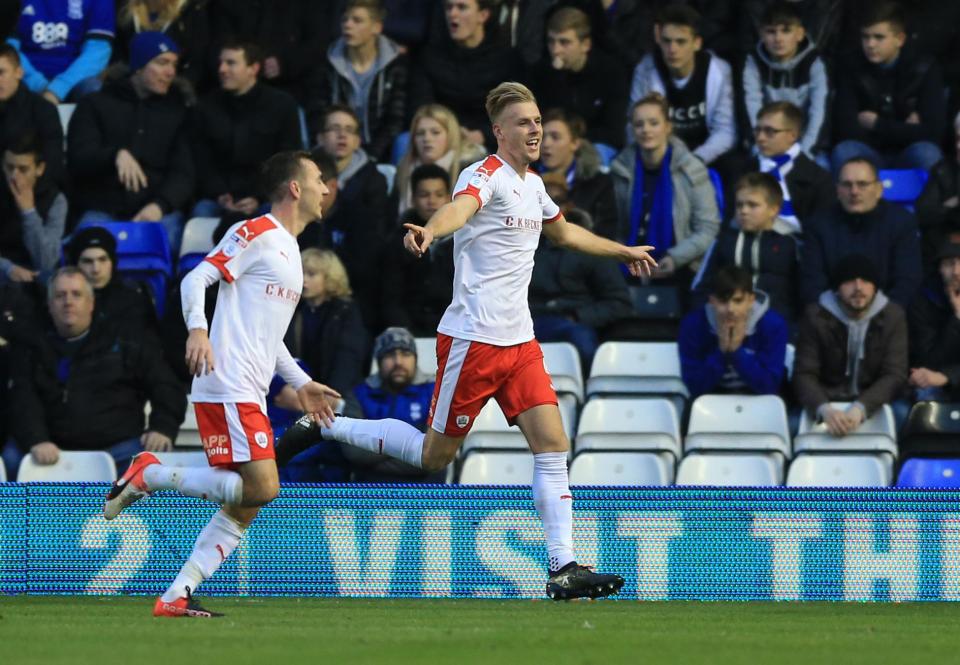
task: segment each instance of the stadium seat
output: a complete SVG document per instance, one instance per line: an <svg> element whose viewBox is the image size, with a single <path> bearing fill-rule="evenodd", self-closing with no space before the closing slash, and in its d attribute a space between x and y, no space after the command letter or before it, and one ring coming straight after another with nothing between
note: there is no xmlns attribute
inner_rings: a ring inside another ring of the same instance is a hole
<svg viewBox="0 0 960 665"><path fill-rule="evenodd" d="M960 455L960 446L957 445L960 440L960 403L940 402L918 402L912 407L899 444L899 451L902 459L913 457L941 457L952 458Z"/></svg>
<svg viewBox="0 0 960 665"><path fill-rule="evenodd" d="M604 169L609 169L611 163L618 153L618 150L610 145L598 142L593 144L600 158L601 166Z"/></svg>
<svg viewBox="0 0 960 665"><path fill-rule="evenodd" d="M58 462L51 465L38 465L33 462L32 454L24 456L20 464L17 477L19 482L113 482L117 477L115 462L109 453L101 451L61 451Z"/></svg>
<svg viewBox="0 0 960 665"><path fill-rule="evenodd" d="M892 483L892 464L890 458L885 455L855 454L819 454L800 454L793 460L788 471L786 485L794 487L886 487Z"/></svg>
<svg viewBox="0 0 960 665"><path fill-rule="evenodd" d="M910 488L931 488L960 489L960 459L934 459L912 458L903 463L897 482L897 487Z"/></svg>
<svg viewBox="0 0 960 665"><path fill-rule="evenodd" d="M533 456L527 451L474 451L466 456L460 472L459 483L474 485L531 485L533 475Z"/></svg>
<svg viewBox="0 0 960 665"><path fill-rule="evenodd" d="M789 459L791 453L789 429L785 405L780 397L775 395L702 395L692 403L684 451L725 450L745 450L778 452Z"/></svg>
<svg viewBox="0 0 960 665"><path fill-rule="evenodd" d="M393 165L398 165L408 148L410 141L410 133L408 130L397 135L392 146L391 159Z"/></svg>
<svg viewBox="0 0 960 665"><path fill-rule="evenodd" d="M387 191L388 195L392 194L394 187L396 177L397 169L395 165L391 164L377 163L376 168L381 175L383 175L387 183Z"/></svg>
<svg viewBox="0 0 960 665"><path fill-rule="evenodd" d="M722 180L719 173L713 168L707 170L715 193L715 198L720 217L724 220L725 201L724 188Z"/></svg>
<svg viewBox="0 0 960 665"><path fill-rule="evenodd" d="M679 320L682 316L681 296L676 286L650 285L629 286L628 289L633 306L633 314L642 319L656 319Z"/></svg>
<svg viewBox="0 0 960 665"><path fill-rule="evenodd" d="M582 410L576 440L577 453L587 450L649 451L670 453L675 461L681 457L681 441L679 421L675 407L670 400L661 398L648 399L628 398L598 398L588 402Z"/></svg>
<svg viewBox="0 0 960 665"><path fill-rule="evenodd" d="M220 221L219 217L195 217L186 222L182 238L178 262L178 274L182 275L195 267L214 248L213 234Z"/></svg>
<svg viewBox="0 0 960 665"><path fill-rule="evenodd" d="M889 201L903 205L911 209L923 190L929 175L925 169L888 169L879 171L879 178L883 187L883 198Z"/></svg>
<svg viewBox="0 0 960 665"><path fill-rule="evenodd" d="M688 393L687 389L681 378L679 357L676 342L604 342L599 348L594 358L586 388L588 398L597 395L650 395L669 396L674 402L678 413L682 413Z"/></svg>
<svg viewBox="0 0 960 665"><path fill-rule="evenodd" d="M570 485L633 486L666 486L673 484L675 461L673 456L667 453L615 452L584 452L576 456L570 465Z"/></svg>
<svg viewBox="0 0 960 665"><path fill-rule="evenodd" d="M584 398L582 369L578 352L572 344L565 342L541 343L546 368L549 373L555 389L558 394L569 394L575 396L578 402L582 402Z"/></svg>
<svg viewBox="0 0 960 665"><path fill-rule="evenodd" d="M783 456L777 453L745 453L718 452L714 453L692 453L683 458L678 466L676 485L727 486L777 486L783 483Z"/></svg>
<svg viewBox="0 0 960 665"><path fill-rule="evenodd" d="M890 405L883 405L854 432L844 437L836 437L828 433L824 424L814 422L805 409L801 419L797 435L794 439L794 450L796 454L814 452L834 453L841 452L861 452L885 453L897 457L896 431L893 413ZM845 409L850 404L835 402L830 404L837 408Z"/></svg>
<svg viewBox="0 0 960 665"><path fill-rule="evenodd" d="M171 452L158 452L154 454L161 463L168 466L185 467L189 467L200 466L204 467L208 466L207 458L205 453L201 451L173 451Z"/></svg>
<svg viewBox="0 0 960 665"><path fill-rule="evenodd" d="M578 423L579 403L574 395L567 393L558 394L558 406L563 424L565 433L569 442L573 442Z"/></svg>
<svg viewBox="0 0 960 665"><path fill-rule="evenodd" d="M519 427L509 425L504 414L496 400L490 399L476 417L473 426L463 442L463 453L474 449L515 450L529 450L528 444ZM564 431L569 435L573 430L574 424L569 419L576 419L576 410L561 406L560 413L563 423Z"/></svg>
<svg viewBox="0 0 960 665"><path fill-rule="evenodd" d="M415 341L417 352L417 367L422 373L431 377L435 377L437 372L436 338L432 337L417 337ZM370 373L375 375L378 370L376 358L372 358Z"/></svg>
<svg viewBox="0 0 960 665"><path fill-rule="evenodd" d="M202 441L199 431L193 404L188 402L184 419L180 426L178 435L175 441L176 447L198 447L202 446Z"/></svg>
<svg viewBox="0 0 960 665"><path fill-rule="evenodd" d="M2 459L0 459L0 482L7 482L7 475L5 465Z"/></svg>
<svg viewBox="0 0 960 665"><path fill-rule="evenodd" d="M784 363L788 382L792 380L795 361L796 348L793 343L788 343L786 346Z"/></svg>

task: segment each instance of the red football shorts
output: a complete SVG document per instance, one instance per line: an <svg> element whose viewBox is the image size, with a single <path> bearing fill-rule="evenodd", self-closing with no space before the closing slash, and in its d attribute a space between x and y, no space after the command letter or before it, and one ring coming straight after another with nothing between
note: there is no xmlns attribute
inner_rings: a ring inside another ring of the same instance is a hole
<svg viewBox="0 0 960 665"><path fill-rule="evenodd" d="M231 466L256 460L275 459L274 436L267 415L262 412L259 404L247 403L194 403L199 432L208 461L211 466Z"/></svg>
<svg viewBox="0 0 960 665"><path fill-rule="evenodd" d="M476 417L491 396L496 399L509 423L513 424L518 415L535 406L558 403L555 391L545 367L541 348L536 340L506 347L455 338L439 333L437 340L438 372L427 424L438 432L455 437L463 437L469 432Z"/></svg>

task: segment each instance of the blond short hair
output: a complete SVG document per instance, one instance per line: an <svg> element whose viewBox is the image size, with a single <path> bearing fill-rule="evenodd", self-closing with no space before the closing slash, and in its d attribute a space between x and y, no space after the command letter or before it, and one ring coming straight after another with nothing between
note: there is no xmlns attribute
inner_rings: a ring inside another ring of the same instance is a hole
<svg viewBox="0 0 960 665"><path fill-rule="evenodd" d="M324 288L329 297L349 299L352 295L352 291L347 273L343 264L334 252L330 250L322 250L315 248L307 248L301 252L301 258L304 270L308 268L323 275L324 279Z"/></svg>
<svg viewBox="0 0 960 665"><path fill-rule="evenodd" d="M510 105L529 102L537 103L533 93L523 84L516 82L505 82L498 85L489 92L486 98L485 105L486 111L491 122L496 122L501 113Z"/></svg>

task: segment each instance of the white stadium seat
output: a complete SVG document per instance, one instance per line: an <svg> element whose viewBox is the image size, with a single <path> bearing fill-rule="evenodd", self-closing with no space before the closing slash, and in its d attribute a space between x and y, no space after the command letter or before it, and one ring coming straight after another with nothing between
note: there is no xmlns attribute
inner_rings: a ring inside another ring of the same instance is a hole
<svg viewBox="0 0 960 665"><path fill-rule="evenodd" d="M893 480L893 471L892 458L886 454L819 454L800 454L792 461L787 476L787 486L802 487L883 487L890 486Z"/></svg>
<svg viewBox="0 0 960 665"><path fill-rule="evenodd" d="M5 465L2 459L0 459L0 482L7 482L7 475Z"/></svg>
<svg viewBox="0 0 960 665"><path fill-rule="evenodd" d="M496 400L490 399L475 419L473 426L463 442L463 453L473 449L503 449L528 451L529 447L519 427L509 425L503 412ZM576 409L572 399L565 400L561 397L558 405L564 429L570 439L570 433L574 430L576 420Z"/></svg>
<svg viewBox="0 0 960 665"><path fill-rule="evenodd" d="M676 342L604 342L599 348L594 358L586 388L587 397L595 395L610 395L647 394L673 396L678 412L682 412L683 406L689 394L681 376L678 350Z"/></svg>
<svg viewBox="0 0 960 665"><path fill-rule="evenodd" d="M529 452L497 451L474 451L467 455L461 468L459 482L461 484L520 485L531 485L533 472L533 457Z"/></svg>
<svg viewBox="0 0 960 665"><path fill-rule="evenodd" d="M198 447L202 446L202 441L197 424L194 406L188 401L185 413L184 419L180 426L178 435L175 441L176 447Z"/></svg>
<svg viewBox="0 0 960 665"><path fill-rule="evenodd" d="M774 486L781 485L783 481L783 456L776 453L741 453L719 452L717 453L693 453L686 456L678 465L676 485L728 486Z"/></svg>
<svg viewBox="0 0 960 665"><path fill-rule="evenodd" d="M794 449L796 453L807 452L865 452L886 453L895 458L898 453L895 421L891 407L884 404L854 432L844 437L836 437L828 433L824 424L815 422L804 409L797 435L794 440ZM850 404L835 402L830 405L840 409L846 409Z"/></svg>
<svg viewBox="0 0 960 665"><path fill-rule="evenodd" d="M26 455L21 461L17 477L19 482L113 482L117 477L115 462L109 453L101 451L61 451L58 462L51 465L38 465L33 462L32 455Z"/></svg>
<svg viewBox="0 0 960 665"><path fill-rule="evenodd" d="M787 457L791 455L790 437L785 405L777 395L702 395L692 403L684 451L721 450L750 450L776 451Z"/></svg>
<svg viewBox="0 0 960 665"><path fill-rule="evenodd" d="M551 378L555 389L558 394L567 393L576 396L578 401L582 402L584 397L582 369L579 355L576 349L572 344L565 342L555 342L540 344L544 357L545 366Z"/></svg>
<svg viewBox="0 0 960 665"><path fill-rule="evenodd" d="M566 435L572 445L576 430L578 421L578 410L579 403L574 395L568 393L558 394L558 406Z"/></svg>
<svg viewBox="0 0 960 665"><path fill-rule="evenodd" d="M188 220L184 227L179 255L181 257L192 254L208 254L214 247L213 234L220 221L220 217L195 217Z"/></svg>
<svg viewBox="0 0 960 665"><path fill-rule="evenodd" d="M662 398L597 398L588 402L582 409L576 442L577 453L586 450L627 450L662 451L671 453L675 461L681 456L681 440L678 416L672 401Z"/></svg>
<svg viewBox="0 0 960 665"><path fill-rule="evenodd" d="M154 454L162 465L181 467L208 466L207 458L205 453L201 451L175 451L171 452L158 452Z"/></svg>
<svg viewBox="0 0 960 665"><path fill-rule="evenodd" d="M584 452L576 456L570 466L570 485L641 486L666 486L673 483L675 459L670 453L625 452Z"/></svg>

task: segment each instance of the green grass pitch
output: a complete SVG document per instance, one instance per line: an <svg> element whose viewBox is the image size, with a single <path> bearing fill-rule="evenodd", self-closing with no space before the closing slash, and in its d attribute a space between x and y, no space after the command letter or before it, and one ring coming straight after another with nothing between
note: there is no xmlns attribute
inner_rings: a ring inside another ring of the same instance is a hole
<svg viewBox="0 0 960 665"><path fill-rule="evenodd" d="M338 665L342 663L490 663L508 665L616 663L807 664L948 663L960 661L960 604L699 603L689 602L577 601L558 604L550 601L204 598L205 606L228 615L216 620L155 619L150 616L152 597L0 597L0 662L5 665L166 664Z"/></svg>

